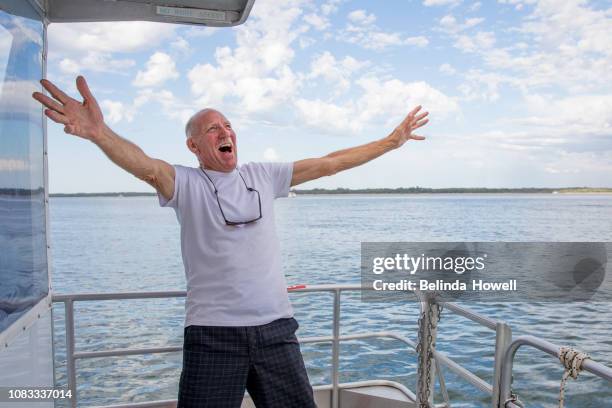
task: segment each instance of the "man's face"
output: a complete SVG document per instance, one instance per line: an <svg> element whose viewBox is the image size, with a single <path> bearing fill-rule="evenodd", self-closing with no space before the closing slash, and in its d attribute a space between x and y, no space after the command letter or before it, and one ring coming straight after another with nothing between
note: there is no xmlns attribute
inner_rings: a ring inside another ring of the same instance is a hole
<svg viewBox="0 0 612 408"><path fill-rule="evenodd" d="M198 158L205 169L224 172L230 172L237 166L237 154L236 135L232 128L231 124L221 113L214 110L208 110L199 115L192 134L187 140L187 146Z"/></svg>

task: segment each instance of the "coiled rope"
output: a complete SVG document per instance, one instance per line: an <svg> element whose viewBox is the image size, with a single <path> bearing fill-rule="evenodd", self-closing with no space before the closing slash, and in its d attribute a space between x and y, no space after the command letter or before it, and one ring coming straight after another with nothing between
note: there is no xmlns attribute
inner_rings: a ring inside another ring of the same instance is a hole
<svg viewBox="0 0 612 408"><path fill-rule="evenodd" d="M564 408L565 388L569 377L576 379L582 370L582 365L583 361L590 358L588 354L580 352L568 347L560 347L559 352L559 359L565 369L565 371L561 379L559 395L559 408Z"/></svg>

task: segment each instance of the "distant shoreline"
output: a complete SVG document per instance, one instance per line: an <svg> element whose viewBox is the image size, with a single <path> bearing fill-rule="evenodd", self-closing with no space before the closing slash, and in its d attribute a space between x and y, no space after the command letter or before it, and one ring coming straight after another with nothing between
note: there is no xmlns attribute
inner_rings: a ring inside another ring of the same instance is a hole
<svg viewBox="0 0 612 408"><path fill-rule="evenodd" d="M371 194L375 195L392 194L612 194L612 188L571 187L565 188L458 188L436 188L411 187L409 188L400 188L392 189L388 188L368 189L348 189L344 188L330 189L326 189L290 190L299 195L330 195ZM138 192L106 192L102 193L55 193L48 195L51 197L133 197L156 196L156 193Z"/></svg>

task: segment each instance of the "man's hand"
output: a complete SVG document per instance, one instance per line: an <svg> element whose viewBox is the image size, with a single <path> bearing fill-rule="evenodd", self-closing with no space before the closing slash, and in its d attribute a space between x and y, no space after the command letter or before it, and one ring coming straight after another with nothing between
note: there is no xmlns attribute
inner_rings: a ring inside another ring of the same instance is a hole
<svg viewBox="0 0 612 408"><path fill-rule="evenodd" d="M398 148L402 146L407 140L424 140L425 137L411 133L416 129L425 125L429 121L426 118L428 112L418 114L422 106L420 105L411 111L401 123L394 130L387 138Z"/></svg>
<svg viewBox="0 0 612 408"><path fill-rule="evenodd" d="M425 137L413 134L412 131L424 125L428 122L427 116L428 112L418 114L421 107L420 105L412 110L400 125L394 129L392 133L385 138L363 145L334 152L322 157L302 160L294 162L291 184L293 186L325 176L329 176L348 169L361 165L403 145L407 140L424 140Z"/></svg>
<svg viewBox="0 0 612 408"><path fill-rule="evenodd" d="M82 103L68 96L48 80L41 80L41 84L55 99L46 96L36 91L32 97L46 106L45 113L52 121L64 124L64 131L91 141L97 145L114 163L135 176L151 185L168 200L173 197L175 173L174 167L163 161L149 157L138 146L114 133L109 127L105 125L100 107L90 91L85 80L82 76L78 76L76 82L78 91L84 99Z"/></svg>
<svg viewBox="0 0 612 408"><path fill-rule="evenodd" d="M96 100L91 93L83 76L78 76L76 80L77 89L83 98L82 103L70 97L48 80L41 80L42 86L56 99L53 99L37 91L31 96L48 108L44 112L53 122L64 124L64 132L71 134L93 141L101 135L105 126L102 112Z"/></svg>

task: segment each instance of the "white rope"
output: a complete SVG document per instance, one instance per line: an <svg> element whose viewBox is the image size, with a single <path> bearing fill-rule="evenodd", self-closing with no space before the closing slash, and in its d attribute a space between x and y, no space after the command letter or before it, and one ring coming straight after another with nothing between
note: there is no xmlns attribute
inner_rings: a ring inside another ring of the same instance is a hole
<svg viewBox="0 0 612 408"><path fill-rule="evenodd" d="M564 396L566 384L569 377L576 379L581 371L583 361L590 358L588 354L580 352L568 347L560 347L559 352L559 361L563 364L565 371L561 379L559 395L559 408L563 408L565 396Z"/></svg>

